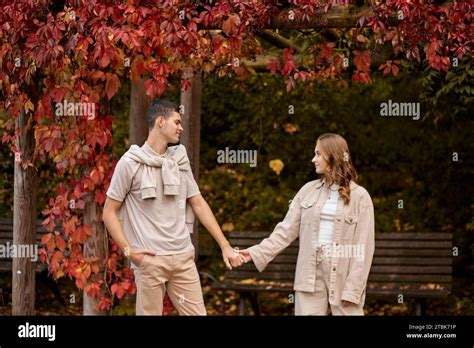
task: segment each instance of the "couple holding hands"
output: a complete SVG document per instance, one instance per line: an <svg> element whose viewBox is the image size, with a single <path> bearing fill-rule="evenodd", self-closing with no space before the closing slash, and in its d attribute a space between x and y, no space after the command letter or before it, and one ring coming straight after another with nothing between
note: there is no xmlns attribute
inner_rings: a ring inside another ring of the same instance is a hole
<svg viewBox="0 0 474 348"><path fill-rule="evenodd" d="M208 204L201 195L183 145L167 146L178 143L182 130L181 117L175 104L162 100L155 100L150 105L146 114L149 131L148 137L143 146L132 145L117 163L108 190L103 215L104 222L111 236L131 262L137 287L136 315L162 315L163 301L166 292L180 315L206 315L199 275L195 262L195 251L190 238L195 215L220 246L228 270L252 261L260 272L282 251L299 237L299 247L294 286L296 315L327 315L330 306L332 315L363 315L367 280L374 251L374 213L372 201L367 191L355 182L357 175L352 163L346 141L338 134L323 134L317 140L313 160L316 172L323 178L309 182L302 187L291 202L284 220L277 225L271 235L260 243L245 250L234 251L223 234Z"/></svg>

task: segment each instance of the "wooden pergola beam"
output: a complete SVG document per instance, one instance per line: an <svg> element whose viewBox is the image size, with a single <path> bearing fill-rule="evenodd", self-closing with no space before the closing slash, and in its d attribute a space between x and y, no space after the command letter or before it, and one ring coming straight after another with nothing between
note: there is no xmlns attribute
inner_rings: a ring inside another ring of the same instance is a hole
<svg viewBox="0 0 474 348"><path fill-rule="evenodd" d="M298 21L289 19L289 11L285 10L278 15L268 24L263 26L263 29L269 29L273 30L277 29L282 30L305 29L335 28L344 29L354 28L358 26L358 22L361 17L371 17L374 13L372 7L365 5L359 6L355 5L351 5L347 7L343 6L333 6L328 12L311 17L309 21ZM219 30L223 28L209 26L199 27L200 30ZM446 1L437 5L445 7L450 7L453 1ZM389 24L394 25L399 21L395 16L394 18L389 18ZM362 25L366 25L365 21Z"/></svg>
<svg viewBox="0 0 474 348"><path fill-rule="evenodd" d="M200 151L200 144L201 138L200 134L201 126L201 74L189 67L183 72L182 79L188 79L190 83L190 87L186 90L181 90L180 103L184 108L181 121L184 131L181 136L180 143L186 146L187 152L191 165L195 181L199 181ZM199 244L198 225L198 220L195 218L191 239L196 251L195 258L197 261Z"/></svg>
<svg viewBox="0 0 474 348"><path fill-rule="evenodd" d="M273 19L270 23L263 26L263 29L269 29L273 30L278 29L282 30L303 29L334 28L352 28L357 26L357 21L363 16L369 16L373 14L372 9L368 6L353 6L355 5L347 7L339 6L332 7L327 13L311 17L309 21L298 21L289 19L289 12L283 11ZM223 28L212 26L199 26L199 30L219 30Z"/></svg>
<svg viewBox="0 0 474 348"><path fill-rule="evenodd" d="M300 53L301 49L301 48L290 40L282 36L271 30L267 29L264 30L258 34L259 37L272 44L280 48L291 48Z"/></svg>
<svg viewBox="0 0 474 348"><path fill-rule="evenodd" d="M279 57L275 56L267 55L257 55L255 59L251 60L252 59L242 59L242 64L247 67L249 67L253 69L258 72L268 72L267 65L273 60L271 59L279 60Z"/></svg>
<svg viewBox="0 0 474 348"><path fill-rule="evenodd" d="M264 54L262 55L258 55L253 59L248 59L244 58L241 62L242 62L243 66L251 68L257 72L269 72L268 65L272 60L280 61L280 57L275 55L269 54ZM381 64L385 63L388 58L389 51L389 46L384 46L380 55L378 56L372 57L371 65L377 67Z"/></svg>
<svg viewBox="0 0 474 348"><path fill-rule="evenodd" d="M363 16L369 16L373 15L372 9L368 6L351 6L347 7L341 6L334 6L327 13L313 17L309 21L299 22L289 20L288 13L283 13L275 17L273 21L267 26L265 26L265 29L278 29L282 30L301 29L335 28L355 28L359 19Z"/></svg>

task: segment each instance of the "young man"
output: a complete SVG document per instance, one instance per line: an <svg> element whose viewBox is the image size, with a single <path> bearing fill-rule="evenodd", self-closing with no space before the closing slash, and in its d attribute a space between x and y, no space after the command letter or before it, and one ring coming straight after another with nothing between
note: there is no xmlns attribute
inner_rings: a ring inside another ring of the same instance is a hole
<svg viewBox="0 0 474 348"><path fill-rule="evenodd" d="M195 251L190 239L195 215L211 234L220 246L225 264L229 269L242 263L240 259L224 236L208 204L201 195L197 184L194 179L184 145L167 146L178 143L182 131L180 115L175 104L162 100L151 102L146 114L149 131L148 138L142 147L133 144L117 163L108 191L103 214L103 219L111 236L131 261L137 287L136 315L162 315L164 294L167 293L180 315L206 315L199 275L194 261Z"/></svg>

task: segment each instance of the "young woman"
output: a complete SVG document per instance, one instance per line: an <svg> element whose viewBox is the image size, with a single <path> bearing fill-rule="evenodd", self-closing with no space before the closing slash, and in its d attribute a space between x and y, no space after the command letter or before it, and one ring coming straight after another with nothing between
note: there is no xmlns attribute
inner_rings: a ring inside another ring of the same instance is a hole
<svg viewBox="0 0 474 348"><path fill-rule="evenodd" d="M357 175L352 163L347 143L340 135L329 133L320 136L317 141L313 161L317 174L322 175L322 179L309 182L301 188L292 201L284 220L277 225L271 235L260 243L240 252L243 261L248 262L252 260L260 272L281 252L299 237L299 250L296 268L294 288L295 292L295 315L327 315L329 305L333 315L363 315L367 281L374 251L374 212L371 198L367 191L355 182Z"/></svg>

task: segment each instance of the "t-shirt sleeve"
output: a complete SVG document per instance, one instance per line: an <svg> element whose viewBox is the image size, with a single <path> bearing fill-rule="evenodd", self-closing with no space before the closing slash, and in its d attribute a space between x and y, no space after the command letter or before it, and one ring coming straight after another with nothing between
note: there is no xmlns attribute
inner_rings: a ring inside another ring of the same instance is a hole
<svg viewBox="0 0 474 348"><path fill-rule="evenodd" d="M184 177L186 182L187 192L186 198L190 198L199 194L200 194L200 191L198 186L194 178L192 171L183 171Z"/></svg>
<svg viewBox="0 0 474 348"><path fill-rule="evenodd" d="M107 196L117 201L123 202L123 201L130 190L134 173L133 166L126 160L122 157L119 161L116 166L111 180L110 185L107 191Z"/></svg>

